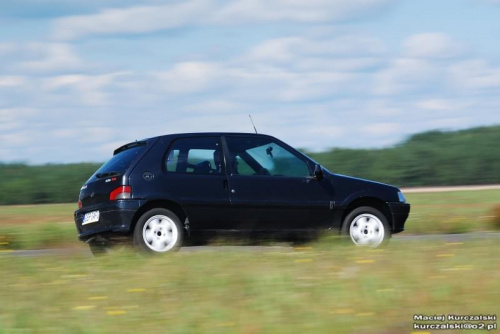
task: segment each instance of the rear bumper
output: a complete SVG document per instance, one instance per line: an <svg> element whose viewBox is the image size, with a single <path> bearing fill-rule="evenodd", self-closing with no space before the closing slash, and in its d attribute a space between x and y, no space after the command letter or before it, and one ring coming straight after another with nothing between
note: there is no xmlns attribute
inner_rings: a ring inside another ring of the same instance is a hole
<svg viewBox="0 0 500 334"><path fill-rule="evenodd" d="M410 209L410 204L406 203L387 203L391 212L392 218L392 233L398 233L404 231L404 226L407 219L409 215Z"/></svg>
<svg viewBox="0 0 500 334"><path fill-rule="evenodd" d="M142 204L142 200L120 200L82 208L74 212L74 218L78 234L79 240L85 241L96 235L111 233L122 234L126 234L130 231L133 220L135 214ZM89 212L95 211L99 210L100 216L98 222L82 225L84 215Z"/></svg>

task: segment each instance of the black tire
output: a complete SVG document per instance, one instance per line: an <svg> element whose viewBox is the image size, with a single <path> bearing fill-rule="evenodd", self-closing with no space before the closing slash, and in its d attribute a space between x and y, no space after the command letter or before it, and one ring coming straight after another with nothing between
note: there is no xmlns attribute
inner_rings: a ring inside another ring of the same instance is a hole
<svg viewBox="0 0 500 334"><path fill-rule="evenodd" d="M356 245L361 246L373 247L373 248L386 246L391 237L391 230L386 216L381 212L373 207L363 206L355 209L348 214L344 220L341 230L341 234L344 239L349 241Z"/></svg>
<svg viewBox="0 0 500 334"><path fill-rule="evenodd" d="M179 219L172 211L162 208L155 208L143 214L139 219L135 227L133 235L133 244L135 248L141 251L155 254L156 253L177 252L182 245L184 234L184 229Z"/></svg>

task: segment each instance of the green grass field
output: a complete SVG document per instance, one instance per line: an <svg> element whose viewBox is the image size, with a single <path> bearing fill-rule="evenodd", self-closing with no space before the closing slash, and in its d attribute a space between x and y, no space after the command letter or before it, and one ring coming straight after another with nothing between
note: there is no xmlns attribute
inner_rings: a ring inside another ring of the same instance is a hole
<svg viewBox="0 0 500 334"><path fill-rule="evenodd" d="M495 226L491 223L494 205L500 205L500 190L483 190L481 191L471 191L407 194L407 200L412 206L410 216L407 222L405 234L461 233L492 230ZM82 247L81 243L76 240L76 231L73 221L73 213L76 208L76 204L55 204L47 205L0 206L0 250L72 247Z"/></svg>
<svg viewBox="0 0 500 334"><path fill-rule="evenodd" d="M73 213L76 208L76 204L50 204L46 205L0 206L0 251L6 251L14 249L30 249L49 248L72 247L81 247L80 243L77 239L77 234L73 219Z"/></svg>
<svg viewBox="0 0 500 334"><path fill-rule="evenodd" d="M464 242L452 242L393 239L387 248L374 250L361 249L341 242L331 235L302 247L208 249L155 257L138 255L127 250L108 256L94 258L87 252L79 251L86 246L77 240L71 217L75 204L57 205L0 207L0 333L271 333L361 333L365 334L434 333L464 333L468 331L418 331L413 328L413 314L500 314L500 249L497 238L469 239ZM407 199L413 206L405 234L462 232L491 230L488 220L495 204L500 202L500 191L472 191L447 193L409 194ZM60 248L65 247L67 251L45 256L27 257L11 253L14 249Z"/></svg>
<svg viewBox="0 0 500 334"><path fill-rule="evenodd" d="M456 243L409 241L395 241L385 250L366 250L325 239L303 248L218 251L211 250L173 254L159 257L145 257L125 252L112 256L93 258L80 252L32 258L0 254L0 333L301 333L363 333L368 334L431 333L415 331L412 326L414 314L500 314L500 252L497 239Z"/></svg>
<svg viewBox="0 0 500 334"><path fill-rule="evenodd" d="M412 205L410 216L406 224L405 234L461 233L492 230L495 226L491 224L493 217L493 210L496 205L500 205L500 190L482 190L480 191L463 191L447 192L425 193L411 193L406 195L408 202Z"/></svg>

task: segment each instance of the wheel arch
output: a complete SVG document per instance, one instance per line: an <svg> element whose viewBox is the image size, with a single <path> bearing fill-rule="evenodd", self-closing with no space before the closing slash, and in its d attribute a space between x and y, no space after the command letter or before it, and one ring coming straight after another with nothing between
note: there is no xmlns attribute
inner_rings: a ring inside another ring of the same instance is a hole
<svg viewBox="0 0 500 334"><path fill-rule="evenodd" d="M129 233L132 234L138 221L141 216L148 211L157 208L161 208L166 209L172 211L180 220L182 225L186 230L186 220L187 216L185 212L179 204L173 201L162 199L154 199L156 200L151 200L147 202L138 209L134 215L130 229Z"/></svg>
<svg viewBox="0 0 500 334"><path fill-rule="evenodd" d="M340 231L344 223L345 223L345 219L351 212L357 208L365 206L371 207L376 209L383 213L386 218L392 231L393 229L392 215L388 205L384 201L374 197L362 197L354 200L350 203L344 211L342 217L340 227Z"/></svg>

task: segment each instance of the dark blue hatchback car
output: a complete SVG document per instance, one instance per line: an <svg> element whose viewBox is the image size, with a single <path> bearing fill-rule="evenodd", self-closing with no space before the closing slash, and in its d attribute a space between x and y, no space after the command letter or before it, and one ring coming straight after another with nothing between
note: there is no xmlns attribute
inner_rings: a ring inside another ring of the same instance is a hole
<svg viewBox="0 0 500 334"><path fill-rule="evenodd" d="M392 186L332 173L305 155L277 139L267 135L236 133L194 133L167 135L130 143L115 150L113 157L91 176L81 189L78 209L74 216L80 240L87 242L95 254L120 241L131 240L136 248L152 252L166 252L178 249L188 236L200 232L303 233L334 230L357 245L375 247L385 244L392 234L403 231L410 208L400 190Z"/></svg>

